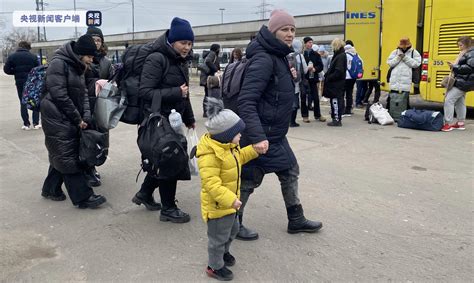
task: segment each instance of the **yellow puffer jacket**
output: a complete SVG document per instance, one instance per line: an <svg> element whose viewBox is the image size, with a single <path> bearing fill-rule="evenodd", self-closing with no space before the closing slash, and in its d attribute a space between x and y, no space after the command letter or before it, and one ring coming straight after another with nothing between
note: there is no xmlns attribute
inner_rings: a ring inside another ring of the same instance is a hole
<svg viewBox="0 0 474 283"><path fill-rule="evenodd" d="M220 218L236 212L232 205L237 198L240 198L240 182L241 166L259 156L251 145L242 149L237 145L231 143L223 144L210 138L209 134L205 134L200 140L197 146L198 165L201 179L201 205L202 219L206 222L210 219Z"/></svg>

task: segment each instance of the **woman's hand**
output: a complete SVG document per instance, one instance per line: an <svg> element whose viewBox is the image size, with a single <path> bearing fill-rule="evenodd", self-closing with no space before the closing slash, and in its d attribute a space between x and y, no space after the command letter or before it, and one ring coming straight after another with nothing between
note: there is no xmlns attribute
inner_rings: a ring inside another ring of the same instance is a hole
<svg viewBox="0 0 474 283"><path fill-rule="evenodd" d="M83 121L82 120L78 126L82 129L86 129L88 125L86 122Z"/></svg>
<svg viewBox="0 0 474 283"><path fill-rule="evenodd" d="M182 93L182 97L185 98L188 96L189 91L189 87L185 84L181 85L180 88Z"/></svg>
<svg viewBox="0 0 474 283"><path fill-rule="evenodd" d="M253 147L257 153L261 154L265 154L268 150L269 144L268 140L265 140L253 145Z"/></svg>

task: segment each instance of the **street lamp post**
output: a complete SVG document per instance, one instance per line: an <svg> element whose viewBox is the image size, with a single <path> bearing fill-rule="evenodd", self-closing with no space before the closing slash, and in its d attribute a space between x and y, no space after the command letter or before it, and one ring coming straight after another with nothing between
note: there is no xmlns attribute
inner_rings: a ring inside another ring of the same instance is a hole
<svg viewBox="0 0 474 283"><path fill-rule="evenodd" d="M219 9L221 12L221 24L223 24L224 20L223 19L223 15L225 8L219 8Z"/></svg>

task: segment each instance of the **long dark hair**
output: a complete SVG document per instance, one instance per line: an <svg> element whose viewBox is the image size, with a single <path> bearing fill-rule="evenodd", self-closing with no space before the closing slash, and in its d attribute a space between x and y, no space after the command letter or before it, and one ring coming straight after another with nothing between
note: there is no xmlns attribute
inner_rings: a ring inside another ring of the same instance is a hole
<svg viewBox="0 0 474 283"><path fill-rule="evenodd" d="M235 59L234 60L234 55L237 56L238 60L238 61L242 60L243 54L241 49L240 48L237 48L233 49L230 56L230 60L229 63L233 63Z"/></svg>

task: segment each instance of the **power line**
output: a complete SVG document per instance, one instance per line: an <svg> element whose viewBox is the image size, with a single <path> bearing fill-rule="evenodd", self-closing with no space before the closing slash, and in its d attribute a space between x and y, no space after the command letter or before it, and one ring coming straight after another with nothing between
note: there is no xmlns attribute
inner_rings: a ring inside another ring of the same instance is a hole
<svg viewBox="0 0 474 283"><path fill-rule="evenodd" d="M271 9L266 8L274 5L267 3L266 4L266 0L262 0L262 4L256 7L261 11L259 11L254 14L260 14L260 16L261 20L265 20L267 18L266 14L268 13L266 12L271 12Z"/></svg>

